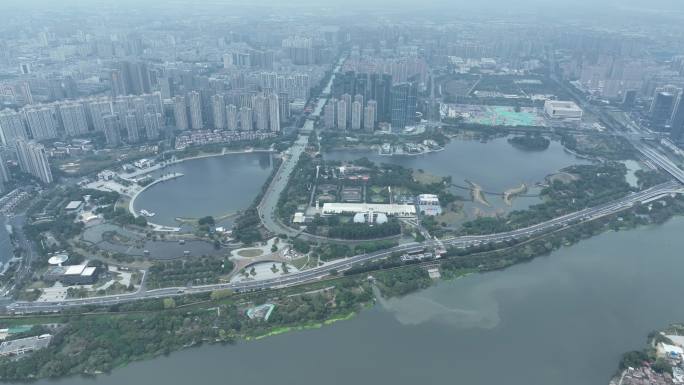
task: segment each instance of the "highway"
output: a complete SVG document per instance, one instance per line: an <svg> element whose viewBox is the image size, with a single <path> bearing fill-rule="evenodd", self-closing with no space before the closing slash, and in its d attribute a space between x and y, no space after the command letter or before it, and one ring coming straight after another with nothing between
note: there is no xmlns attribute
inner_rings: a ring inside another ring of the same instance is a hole
<svg viewBox="0 0 684 385"><path fill-rule="evenodd" d="M455 237L439 241L431 240L421 243L414 242L397 246L393 248L333 261L322 266L276 278L266 280L185 287L177 287L149 290L143 289L135 293L121 295L80 299L69 299L57 302L16 302L7 306L8 311L18 314L41 312L57 312L66 308L90 305L112 305L136 300L160 298L188 294L209 292L214 290L229 289L239 292L267 289L274 289L299 285L314 282L330 275L331 270L343 271L360 264L386 258L395 253L405 253L418 252L428 248L444 246L465 248L472 246L516 240L523 240L566 227L572 224L596 220L628 209L639 203L674 194L684 193L684 187L675 180L642 191L633 193L615 201L569 214L527 227L503 233Z"/></svg>
<svg viewBox="0 0 684 385"><path fill-rule="evenodd" d="M300 129L300 134L295 142L286 152L283 157L283 161L273 178L257 208L260 217L264 227L272 233L277 235L281 234L285 234L289 237L298 237L302 239L315 242L320 241L330 241L329 239L301 232L301 231L285 225L278 219L277 210L278 201L288 182L290 177L307 146L309 134L314 131L314 122L321 114L330 94L335 76L339 71L345 58L341 58L333 70L331 76L318 101L313 111ZM348 243L354 243L354 241Z"/></svg>

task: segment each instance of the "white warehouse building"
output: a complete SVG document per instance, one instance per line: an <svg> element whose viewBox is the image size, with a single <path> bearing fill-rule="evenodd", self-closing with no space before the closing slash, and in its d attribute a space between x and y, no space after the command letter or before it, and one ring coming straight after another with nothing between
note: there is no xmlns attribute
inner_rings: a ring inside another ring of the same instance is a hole
<svg viewBox="0 0 684 385"><path fill-rule="evenodd" d="M553 119L562 120L577 121L581 120L583 114L583 110L575 103L571 101L561 101L547 100L544 105L544 109L545 113L549 118Z"/></svg>
<svg viewBox="0 0 684 385"><path fill-rule="evenodd" d="M414 205L406 204L380 204L358 203L323 203L322 215L356 214L359 213L382 213L388 216L393 216L403 218L412 218L416 217L416 208Z"/></svg>

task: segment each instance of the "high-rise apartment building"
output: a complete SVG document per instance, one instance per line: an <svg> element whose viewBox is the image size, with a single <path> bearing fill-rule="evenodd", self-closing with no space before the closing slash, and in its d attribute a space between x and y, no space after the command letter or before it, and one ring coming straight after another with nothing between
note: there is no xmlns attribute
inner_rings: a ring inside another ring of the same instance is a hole
<svg viewBox="0 0 684 385"><path fill-rule="evenodd" d="M35 141L26 141L22 139L16 140L16 149L18 162L21 170L35 177L45 184L49 184L54 181L50 166L45 150L44 146Z"/></svg>
<svg viewBox="0 0 684 385"><path fill-rule="evenodd" d="M21 113L10 110L0 111L0 137L3 146L10 147L14 147L17 139L28 139L28 135L25 127L23 118Z"/></svg>
<svg viewBox="0 0 684 385"><path fill-rule="evenodd" d="M88 133L88 126L86 114L86 110L83 104L79 103L64 103L59 105L59 113L62 125L67 136L76 136L83 135Z"/></svg>
<svg viewBox="0 0 684 385"><path fill-rule="evenodd" d="M236 106L232 104L230 104L226 106L226 126L227 130L234 131L238 130L238 110Z"/></svg>
<svg viewBox="0 0 684 385"><path fill-rule="evenodd" d="M359 130L361 129L362 119L362 115L363 109L362 104L358 101L354 101L352 104L351 125L351 129L354 130Z"/></svg>
<svg viewBox="0 0 684 385"><path fill-rule="evenodd" d="M257 131L268 131L268 116L269 112L267 99L262 95L258 95L253 98L253 103L254 119Z"/></svg>
<svg viewBox="0 0 684 385"><path fill-rule="evenodd" d="M120 142L120 125L119 118L115 115L109 115L103 116L104 128L104 133L107 146L111 147L115 147L119 146Z"/></svg>
<svg viewBox="0 0 684 385"><path fill-rule="evenodd" d="M279 99L277 94L272 93L267 96L268 106L268 110L269 128L271 132L280 132L281 128L280 109Z"/></svg>
<svg viewBox="0 0 684 385"><path fill-rule="evenodd" d="M373 100L369 100L364 110L364 117L363 128L367 131L372 132L375 128L377 109L377 102Z"/></svg>
<svg viewBox="0 0 684 385"><path fill-rule="evenodd" d="M222 130L226 128L226 106L225 101L223 95L213 95L212 98L212 108L213 116L214 128Z"/></svg>
<svg viewBox="0 0 684 385"><path fill-rule="evenodd" d="M38 107L24 110L24 113L29 130L33 139L37 140L50 139L58 138L57 123L54 107L48 106Z"/></svg>
<svg viewBox="0 0 684 385"><path fill-rule="evenodd" d="M202 111L201 96L199 92L195 91L191 91L188 95L190 114L191 128L194 130L198 130L204 127L202 115Z"/></svg>
<svg viewBox="0 0 684 385"><path fill-rule="evenodd" d="M253 129L252 109L248 107L241 107L239 111L240 123L240 127L241 131L252 131Z"/></svg>
<svg viewBox="0 0 684 385"><path fill-rule="evenodd" d="M174 110L175 126L180 130L184 131L189 129L188 119L187 112L187 108L185 98L181 96L175 96L174 99Z"/></svg>
<svg viewBox="0 0 684 385"><path fill-rule="evenodd" d="M337 104L337 99L333 98L330 98L327 103L324 110L324 115L325 127L328 129L334 129L337 123L336 120L336 113L335 115Z"/></svg>
<svg viewBox="0 0 684 385"><path fill-rule="evenodd" d="M345 100L344 99L340 99L337 103L336 113L337 117L337 128L341 130L346 130L347 126L347 105Z"/></svg>

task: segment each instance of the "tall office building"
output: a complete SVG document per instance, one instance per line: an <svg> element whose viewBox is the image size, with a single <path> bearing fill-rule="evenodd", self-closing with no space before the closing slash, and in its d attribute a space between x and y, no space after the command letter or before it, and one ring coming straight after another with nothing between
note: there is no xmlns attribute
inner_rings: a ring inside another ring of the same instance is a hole
<svg viewBox="0 0 684 385"><path fill-rule="evenodd" d="M627 111L631 111L631 110L634 106L636 103L637 94L637 90L629 90L625 91L622 104L623 104L623 108Z"/></svg>
<svg viewBox="0 0 684 385"><path fill-rule="evenodd" d="M337 114L337 128L341 130L346 130L347 126L347 105L345 100L344 99L340 99L337 103L336 116Z"/></svg>
<svg viewBox="0 0 684 385"><path fill-rule="evenodd" d="M281 122L280 115L280 107L278 95L272 93L267 96L268 106L269 128L271 132L280 132L281 128L280 123Z"/></svg>
<svg viewBox="0 0 684 385"><path fill-rule="evenodd" d="M85 107L80 103L67 103L59 105L59 110L62 126L67 136L76 136L83 135L88 133L88 126Z"/></svg>
<svg viewBox="0 0 684 385"><path fill-rule="evenodd" d="M248 107L241 107L239 111L240 119L240 127L241 131L253 131L252 109Z"/></svg>
<svg viewBox="0 0 684 385"><path fill-rule="evenodd" d="M119 120L117 116L112 114L113 115L107 115L103 117L104 127L104 133L107 145L110 147L115 147L119 146L120 142L120 125Z"/></svg>
<svg viewBox="0 0 684 385"><path fill-rule="evenodd" d="M214 128L222 130L226 128L226 106L225 101L223 95L212 95L212 110L213 114Z"/></svg>
<svg viewBox="0 0 684 385"><path fill-rule="evenodd" d="M155 140L159 138L162 125L163 127L163 116L159 113L149 112L144 115L144 124L146 136L148 140Z"/></svg>
<svg viewBox="0 0 684 385"><path fill-rule="evenodd" d="M21 170L35 177L45 184L49 184L54 181L47 156L45 152L44 146L34 141L26 141L22 139L16 140L17 157Z"/></svg>
<svg viewBox="0 0 684 385"><path fill-rule="evenodd" d="M234 131L238 130L238 111L236 106L232 104L230 104L226 106L226 126L227 130Z"/></svg>
<svg viewBox="0 0 684 385"><path fill-rule="evenodd" d="M335 110L336 112L337 99L331 97L327 103L324 110L324 115L325 127L328 129L334 129L336 125L336 117Z"/></svg>
<svg viewBox="0 0 684 385"><path fill-rule="evenodd" d="M189 129L187 112L187 108L185 98L181 96L175 96L174 99L174 110L175 126L180 130L184 131Z"/></svg>
<svg viewBox="0 0 684 385"><path fill-rule="evenodd" d="M377 111L377 121L382 122L390 122L391 118L391 110L390 103L391 99L392 77L391 75L384 74L378 78L375 84L375 91L372 97L377 103L378 108Z"/></svg>
<svg viewBox="0 0 684 385"><path fill-rule="evenodd" d="M38 107L25 110L24 112L30 133L33 139L38 140L58 138L57 125L57 121L55 115L55 109L52 107Z"/></svg>
<svg viewBox="0 0 684 385"><path fill-rule="evenodd" d="M362 104L358 101L354 101L352 104L351 125L351 129L354 130L359 130L361 129L362 119L362 115L363 109Z"/></svg>
<svg viewBox="0 0 684 385"><path fill-rule="evenodd" d="M417 90L414 84L406 82L393 86L391 90L390 104L391 108L391 125L392 129L403 129L414 122L417 105Z"/></svg>
<svg viewBox="0 0 684 385"><path fill-rule="evenodd" d="M103 117L112 114L112 106L110 100L101 100L97 101L92 101L87 104L90 121L94 131L100 132L104 131L104 121Z"/></svg>
<svg viewBox="0 0 684 385"><path fill-rule="evenodd" d="M377 103L373 100L369 100L364 110L364 117L363 128L367 131L372 132L375 128L377 109Z"/></svg>
<svg viewBox="0 0 684 385"><path fill-rule="evenodd" d="M258 95L253 98L253 105L254 119L257 131L267 131L269 127L268 126L268 116L269 112L267 99L262 95Z"/></svg>
<svg viewBox="0 0 684 385"><path fill-rule="evenodd" d="M28 139L28 136L21 113L10 110L0 111L0 138L2 141L2 145L8 147L14 147L17 139Z"/></svg>
<svg viewBox="0 0 684 385"><path fill-rule="evenodd" d="M656 88L652 103L649 110L651 121L654 126L663 126L667 124L672 116L677 96L681 93L681 89L671 86L664 87Z"/></svg>
<svg viewBox="0 0 684 385"><path fill-rule="evenodd" d="M199 92L195 91L191 91L188 95L188 101L190 112L191 129L198 130L203 128L202 107L201 100L201 96Z"/></svg>

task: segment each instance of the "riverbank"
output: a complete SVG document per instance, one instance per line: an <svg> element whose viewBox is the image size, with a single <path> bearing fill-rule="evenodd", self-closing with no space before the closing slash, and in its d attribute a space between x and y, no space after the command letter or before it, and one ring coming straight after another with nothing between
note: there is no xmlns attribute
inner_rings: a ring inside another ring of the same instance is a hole
<svg viewBox="0 0 684 385"><path fill-rule="evenodd" d="M619 372L610 380L609 385L643 385L643 378L648 378L649 384L662 385L668 385L681 384L684 380L684 324L673 324L664 330L651 332L648 337L648 342L644 349L631 351L623 354L619 366Z"/></svg>
<svg viewBox="0 0 684 385"><path fill-rule="evenodd" d="M17 320L25 324L63 323L65 327L59 339L43 353L32 355L20 361L0 360L0 377L4 379L25 379L33 377L56 377L83 373L108 372L128 362L147 359L202 343L230 343L242 339L276 335L352 317L373 302L372 287L367 277L372 274L377 284L383 291L383 298L404 296L435 284L422 266L401 264L398 256L388 260L368 264L326 281L282 290L240 294L221 300L209 293L131 303L111 309L104 307L99 308L114 314L97 314L98 307L82 317L51 316L47 318L36 317ZM633 228L637 225L625 220L634 214L629 211L587 224L571 226L510 247L494 251L469 250L465 259L460 250L450 250L439 262L443 278L457 277L467 273L498 270L520 263L609 230ZM683 200L668 198L666 206L654 205L653 210L646 215L652 219L651 223L682 212ZM276 307L268 322L256 322L245 317L245 310L256 301L260 303L273 303ZM86 358L96 354L104 348L109 358L94 360ZM78 341L87 341L86 345L75 350ZM316 294L293 296L289 294L308 292ZM334 286L334 290L324 291L317 290ZM61 368L57 372L49 368Z"/></svg>
<svg viewBox="0 0 684 385"><path fill-rule="evenodd" d="M265 338L279 335L291 332L318 329L322 328L324 326L328 326L338 322L352 319L357 313L355 312L351 312L347 315L344 315L328 319L322 322L314 323L309 323L302 325L291 327L283 327L274 329L267 333L252 337L248 337L244 338L248 341L253 340L259 340Z"/></svg>

